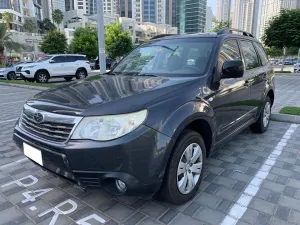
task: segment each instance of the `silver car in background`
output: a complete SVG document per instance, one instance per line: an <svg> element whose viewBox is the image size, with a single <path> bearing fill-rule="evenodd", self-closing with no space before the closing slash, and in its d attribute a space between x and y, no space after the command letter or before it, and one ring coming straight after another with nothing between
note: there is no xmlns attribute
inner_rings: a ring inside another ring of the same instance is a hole
<svg viewBox="0 0 300 225"><path fill-rule="evenodd" d="M18 66L22 64L25 64L32 63L32 61L27 61L23 62L20 62L16 64L12 67L0 68L0 79L15 80L19 77L17 75L16 72L16 66Z"/></svg>

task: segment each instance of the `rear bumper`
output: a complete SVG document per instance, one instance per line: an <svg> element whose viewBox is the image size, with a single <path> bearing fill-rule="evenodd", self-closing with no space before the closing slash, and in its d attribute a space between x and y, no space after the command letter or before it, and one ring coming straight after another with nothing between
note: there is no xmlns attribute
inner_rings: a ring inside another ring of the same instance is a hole
<svg viewBox="0 0 300 225"><path fill-rule="evenodd" d="M120 146L113 145L102 148L95 148L95 141L84 141L81 143L68 143L68 146L63 146L60 148L53 147L40 142L34 137L32 137L20 129L17 124L14 131L13 139L19 148L23 151L23 144L24 142L33 147L38 149L42 152L43 168L52 172L64 178L74 182L85 188L91 186L98 187L102 187L106 190L114 194L124 194L117 191L115 183L116 179L123 181L127 187L126 194L133 195L142 195L157 192L161 186L162 180L161 175L166 163L162 155L158 157L154 145L149 144L150 138L155 136L157 132L148 127L144 127L140 129L137 140L127 141ZM162 142L167 143L169 138L163 137ZM135 159L137 155L144 158ZM148 141L144 140L146 137Z"/></svg>

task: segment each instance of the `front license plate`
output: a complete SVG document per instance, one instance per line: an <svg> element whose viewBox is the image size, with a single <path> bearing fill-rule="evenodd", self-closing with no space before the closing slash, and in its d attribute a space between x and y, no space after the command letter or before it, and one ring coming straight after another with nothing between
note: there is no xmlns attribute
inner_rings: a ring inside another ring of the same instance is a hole
<svg viewBox="0 0 300 225"><path fill-rule="evenodd" d="M25 143L23 143L23 148L25 156L27 156L29 158L42 166L43 166L42 155L41 151Z"/></svg>

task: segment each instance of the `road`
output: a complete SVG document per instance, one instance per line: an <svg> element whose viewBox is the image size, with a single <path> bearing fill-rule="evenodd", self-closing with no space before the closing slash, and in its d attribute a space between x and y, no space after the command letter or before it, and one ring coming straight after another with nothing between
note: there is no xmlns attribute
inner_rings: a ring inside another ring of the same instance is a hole
<svg viewBox="0 0 300 225"><path fill-rule="evenodd" d="M21 112L22 106L27 98L39 92L27 89L0 86L1 107L0 123L0 224L20 224L24 225L39 224L63 225L68 224L104 224L112 225L121 224L132 225L136 224L143 225L169 224L176 225L226 225L233 221L240 225L255 224L270 224L275 225L300 224L300 128L292 124L277 122L271 122L268 132L261 134L254 134L248 129L213 154L207 161L204 169L203 180L197 195L192 201L180 206L171 205L156 198L149 199L132 196L113 196L100 189L89 189L85 192L77 188L71 183L56 177L44 171L25 158L12 141L13 130L15 123ZM86 220L90 223L82 223Z"/></svg>

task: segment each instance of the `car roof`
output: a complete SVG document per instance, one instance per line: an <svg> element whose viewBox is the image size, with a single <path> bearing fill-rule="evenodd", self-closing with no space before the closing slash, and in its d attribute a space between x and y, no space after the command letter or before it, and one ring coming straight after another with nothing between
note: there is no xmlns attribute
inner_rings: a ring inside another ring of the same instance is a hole
<svg viewBox="0 0 300 225"><path fill-rule="evenodd" d="M81 56L86 57L86 55L80 54L54 54L50 55L47 55L51 57L56 56Z"/></svg>

